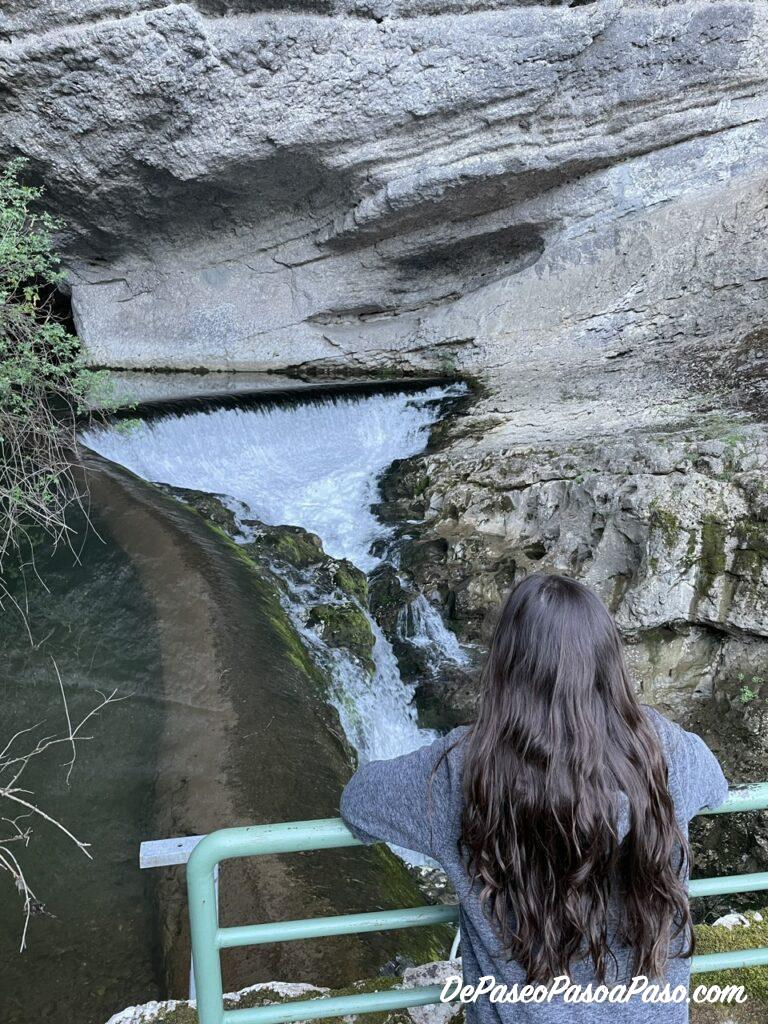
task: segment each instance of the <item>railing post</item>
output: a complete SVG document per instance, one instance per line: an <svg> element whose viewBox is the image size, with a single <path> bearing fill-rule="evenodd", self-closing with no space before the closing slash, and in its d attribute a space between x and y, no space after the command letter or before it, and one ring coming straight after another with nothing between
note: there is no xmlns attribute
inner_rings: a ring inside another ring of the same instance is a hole
<svg viewBox="0 0 768 1024"><path fill-rule="evenodd" d="M190 953L189 990L189 997L190 1001L196 1001L196 986L194 972L194 956L191 950ZM217 917L218 922L219 898L219 864L217 863L214 868L214 888Z"/></svg>
<svg viewBox="0 0 768 1024"><path fill-rule="evenodd" d="M222 975L217 937L218 925L218 907L216 877L218 866L218 837L213 833L200 841L189 858L187 876L194 978L197 997L197 1008L200 1024L223 1024L224 1016Z"/></svg>

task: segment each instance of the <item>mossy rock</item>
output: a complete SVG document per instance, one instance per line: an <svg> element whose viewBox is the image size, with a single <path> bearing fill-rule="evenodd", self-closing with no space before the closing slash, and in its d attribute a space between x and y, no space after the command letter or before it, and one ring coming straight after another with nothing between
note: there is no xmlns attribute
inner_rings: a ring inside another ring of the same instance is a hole
<svg viewBox="0 0 768 1024"><path fill-rule="evenodd" d="M699 559L699 572L696 584L696 589L699 596L704 597L708 594L717 578L725 572L727 562L726 551L727 530L723 523L709 516L702 521L701 530L701 543Z"/></svg>
<svg viewBox="0 0 768 1024"><path fill-rule="evenodd" d="M386 563L375 568L371 574L369 583L370 603L371 611L381 623L382 619L389 620L392 616L396 616L399 611L408 601L408 596L393 566Z"/></svg>
<svg viewBox="0 0 768 1024"><path fill-rule="evenodd" d="M658 506L651 507L650 518L650 525L652 530L659 533L662 537L667 548L671 549L675 547L677 541L681 531L681 527L680 522L676 515L667 509L662 508Z"/></svg>
<svg viewBox="0 0 768 1024"><path fill-rule="evenodd" d="M768 524L758 520L743 519L736 524L735 533L737 544L734 553L733 571L745 577L753 579L757 583L761 582L763 571L768 564Z"/></svg>
<svg viewBox="0 0 768 1024"><path fill-rule="evenodd" d="M177 499L193 509L209 522L223 530L231 538L237 537L239 532L236 515L225 503L225 495L216 495L190 489L158 484L159 489Z"/></svg>
<svg viewBox="0 0 768 1024"><path fill-rule="evenodd" d="M345 648L359 657L367 669L373 672L375 668L372 655L375 640L369 622L361 608L353 604L318 604L311 609L307 620L309 625L318 628L324 641L331 646Z"/></svg>
<svg viewBox="0 0 768 1024"><path fill-rule="evenodd" d="M755 912L749 912L745 915L750 922L748 927L737 925L730 929L723 926L700 925L696 927L696 954L704 954L733 951L757 947L768 947L768 909L761 911L762 920L755 920ZM746 992L752 999L768 1006L768 965L701 974L692 976L692 985L743 985ZM768 1018L768 1010L762 1011Z"/></svg>
<svg viewBox="0 0 768 1024"><path fill-rule="evenodd" d="M258 539L245 546L256 557L260 557L266 547L276 558L293 566L298 569L307 569L323 563L326 558L320 538L316 535L296 526L267 526L263 524L244 520L247 525L256 525L258 529Z"/></svg>
<svg viewBox="0 0 768 1024"><path fill-rule="evenodd" d="M335 585L348 596L356 598L362 605L367 605L368 599L368 581L365 573L345 559L337 563L333 576Z"/></svg>

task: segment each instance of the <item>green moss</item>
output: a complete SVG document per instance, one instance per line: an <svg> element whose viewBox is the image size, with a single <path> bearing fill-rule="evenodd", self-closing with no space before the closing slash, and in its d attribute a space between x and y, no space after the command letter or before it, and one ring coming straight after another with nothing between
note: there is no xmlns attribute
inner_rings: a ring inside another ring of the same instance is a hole
<svg viewBox="0 0 768 1024"><path fill-rule="evenodd" d="M752 947L768 947L768 910L762 910L763 921L755 921L752 914L745 915L751 920L749 928L737 926L732 929L702 925L696 926L696 953L701 954L732 951ZM703 985L742 985L750 997L768 1005L768 966L760 966L724 972L715 972L693 976L692 983Z"/></svg>
<svg viewBox="0 0 768 1024"><path fill-rule="evenodd" d="M650 512L650 519L651 531L660 533L667 547L672 548L676 543L681 531L680 523L677 517L673 513L668 510L652 504Z"/></svg>
<svg viewBox="0 0 768 1024"><path fill-rule="evenodd" d="M325 642L332 646L346 648L359 657L371 672L375 668L372 655L375 640L368 620L363 612L357 605L351 604L338 605L334 604L318 604L311 609L308 619L309 626L318 626Z"/></svg>
<svg viewBox="0 0 768 1024"><path fill-rule="evenodd" d="M318 564L324 560L325 556L320 539L315 535L297 527L282 526L265 530L258 543L245 546L257 553L260 545L264 544L272 550L277 557L300 569L307 568Z"/></svg>
<svg viewBox="0 0 768 1024"><path fill-rule="evenodd" d="M335 571L334 582L345 594L357 598L363 605L367 604L368 596L368 581L364 573L348 561L342 560Z"/></svg>
<svg viewBox="0 0 768 1024"><path fill-rule="evenodd" d="M761 580L763 570L768 563L768 524L759 520L745 519L737 523L734 531L737 539L737 544L734 554L734 569L739 575L751 578L757 581Z"/></svg>
<svg viewBox="0 0 768 1024"><path fill-rule="evenodd" d="M224 530L230 538L238 534L236 517L233 511L226 506L220 497L191 489L170 486L159 484L159 488L182 502L193 509L207 521Z"/></svg>
<svg viewBox="0 0 768 1024"><path fill-rule="evenodd" d="M726 569L726 529L723 523L711 517L707 517L702 521L701 532L701 546L699 558L699 570L696 587L698 596L702 597L708 594L715 581Z"/></svg>
<svg viewBox="0 0 768 1024"><path fill-rule="evenodd" d="M412 493L414 497L420 497L425 493L430 483L429 475L423 474L413 480L412 487Z"/></svg>
<svg viewBox="0 0 768 1024"><path fill-rule="evenodd" d="M685 554L683 562L685 568L691 568L695 563L698 544L698 537L695 529L690 529L687 531L688 537Z"/></svg>
<svg viewBox="0 0 768 1024"><path fill-rule="evenodd" d="M721 412L713 412L698 420L695 429L697 439L719 440L732 449L745 440L744 422Z"/></svg>
<svg viewBox="0 0 768 1024"><path fill-rule="evenodd" d="M196 1010L188 1005L183 1004L169 1010L161 1010L154 1019L163 1024L198 1024L199 1020L198 1015Z"/></svg>

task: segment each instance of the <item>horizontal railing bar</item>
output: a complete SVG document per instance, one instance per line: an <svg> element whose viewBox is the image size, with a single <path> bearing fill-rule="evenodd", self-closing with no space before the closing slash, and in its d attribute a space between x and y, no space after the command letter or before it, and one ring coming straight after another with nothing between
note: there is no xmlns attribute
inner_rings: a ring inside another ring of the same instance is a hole
<svg viewBox="0 0 768 1024"><path fill-rule="evenodd" d="M204 837L193 851L198 871L213 870L214 863L233 858L299 852L363 845L361 841L354 837L341 818L333 818L221 829Z"/></svg>
<svg viewBox="0 0 768 1024"><path fill-rule="evenodd" d="M768 782L735 787L731 789L725 802L717 808L711 809L705 808L700 813L704 815L729 813L753 810L760 810L768 808Z"/></svg>
<svg viewBox="0 0 768 1024"><path fill-rule="evenodd" d="M768 965L768 947L748 949L693 956L691 970L694 975L707 972L715 972L729 969L733 970L741 968Z"/></svg>
<svg viewBox="0 0 768 1024"><path fill-rule="evenodd" d="M346 996L312 999L260 1007L245 1008L226 1011L223 1015L224 1024L291 1024L298 1021L310 1021L329 1017L388 1011L415 1006L432 1004L440 1001L441 986L425 986L412 989L400 989ZM694 956L690 972L697 974L764 965L768 965L768 947Z"/></svg>
<svg viewBox="0 0 768 1024"><path fill-rule="evenodd" d="M314 938L433 925L456 922L459 916L458 905L435 905L384 911L363 913L221 928L217 932L217 944L220 949L248 945L255 945L271 942L291 941Z"/></svg>
<svg viewBox="0 0 768 1024"><path fill-rule="evenodd" d="M435 985L409 989L398 989L336 997L304 1000L267 1006L229 1010L223 1013L224 1024L287 1024L287 1022L310 1021L323 1018L367 1013L380 1012L439 1003L442 987Z"/></svg>
<svg viewBox="0 0 768 1024"><path fill-rule="evenodd" d="M691 880L689 884L689 896L694 897L700 897L735 893L754 892L768 889L768 872L715 877Z"/></svg>
<svg viewBox="0 0 768 1024"><path fill-rule="evenodd" d="M395 910L274 922L263 924L219 928L216 937L219 949L275 942L292 941L349 934L451 923L458 921L459 912L457 905L435 905ZM692 898L745 892L768 890L768 872L690 880L688 893Z"/></svg>
<svg viewBox="0 0 768 1024"><path fill-rule="evenodd" d="M140 868L149 868L186 864L192 851L204 836L179 837L142 842L140 848ZM704 809L701 814L717 814L768 808L768 783L733 788L727 800L719 809ZM254 828L284 828L283 824L273 826L254 826ZM318 824L313 822L288 824ZM291 852L277 850L273 852ZM325 822L336 820L326 819Z"/></svg>

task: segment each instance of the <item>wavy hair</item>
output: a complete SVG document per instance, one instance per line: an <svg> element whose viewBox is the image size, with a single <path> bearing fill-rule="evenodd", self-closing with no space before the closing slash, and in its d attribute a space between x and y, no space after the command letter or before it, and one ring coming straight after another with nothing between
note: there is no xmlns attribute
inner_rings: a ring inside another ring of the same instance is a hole
<svg viewBox="0 0 768 1024"><path fill-rule="evenodd" d="M559 575L529 575L512 591L502 609L484 669L479 715L466 737L463 777L464 801L460 846L472 879L482 884L481 900L509 958L520 962L531 982L545 983L569 971L572 961L591 959L598 981L605 981L612 940L632 949L635 973L661 978L669 955L692 956L693 938L686 886L687 844L675 818L665 762L657 735L638 704L625 666L622 644L613 620L597 596L581 584ZM621 837L618 823L623 803L629 828Z"/></svg>

